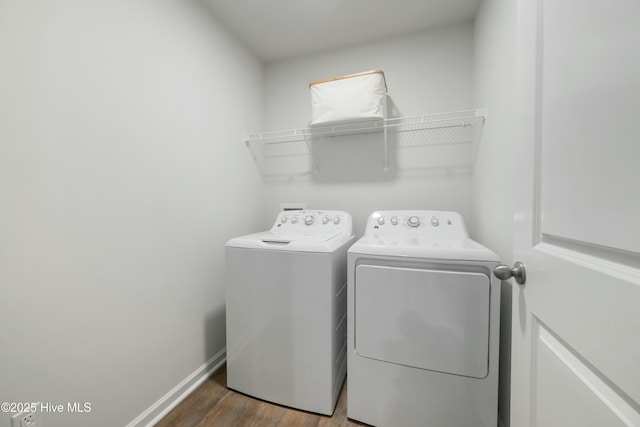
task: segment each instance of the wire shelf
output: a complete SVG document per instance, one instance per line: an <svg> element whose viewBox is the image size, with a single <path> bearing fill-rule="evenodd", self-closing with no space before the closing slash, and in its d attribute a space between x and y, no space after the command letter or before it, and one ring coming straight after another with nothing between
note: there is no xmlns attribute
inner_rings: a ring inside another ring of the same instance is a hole
<svg viewBox="0 0 640 427"><path fill-rule="evenodd" d="M318 171L311 148L311 143L320 142L331 138L372 133L384 133L385 169L387 165L387 134L397 133L397 147L413 147L434 145L474 143L479 137L485 118L484 109L474 109L455 112L367 121L270 132L252 133L246 135L245 142L262 174L270 173L267 169L281 170L286 166L287 160L296 157L308 157L313 170Z"/></svg>

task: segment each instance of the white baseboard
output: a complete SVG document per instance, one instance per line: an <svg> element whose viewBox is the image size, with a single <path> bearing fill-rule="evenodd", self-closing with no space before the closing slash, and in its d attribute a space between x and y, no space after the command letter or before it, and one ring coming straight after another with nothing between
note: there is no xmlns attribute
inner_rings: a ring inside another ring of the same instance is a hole
<svg viewBox="0 0 640 427"><path fill-rule="evenodd" d="M157 423L204 381L226 361L226 346L177 385L127 425L126 427L136 427L141 426L150 427Z"/></svg>

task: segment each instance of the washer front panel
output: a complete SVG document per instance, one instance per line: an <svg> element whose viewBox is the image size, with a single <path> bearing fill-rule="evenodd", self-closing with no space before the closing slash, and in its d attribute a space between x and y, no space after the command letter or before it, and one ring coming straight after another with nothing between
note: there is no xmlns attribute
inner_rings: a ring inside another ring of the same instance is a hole
<svg viewBox="0 0 640 427"><path fill-rule="evenodd" d="M405 366L476 378L484 378L488 375L489 348L490 279L483 273L404 268L361 264L355 268L355 351L360 356Z"/></svg>

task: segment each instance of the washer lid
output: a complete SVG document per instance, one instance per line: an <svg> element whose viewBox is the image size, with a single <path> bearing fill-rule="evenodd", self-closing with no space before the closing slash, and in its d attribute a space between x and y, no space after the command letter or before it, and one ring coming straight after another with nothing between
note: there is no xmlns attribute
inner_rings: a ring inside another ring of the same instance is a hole
<svg viewBox="0 0 640 427"><path fill-rule="evenodd" d="M453 237L426 237L416 236L412 237L387 235L388 236L366 235L349 248L349 254L361 254L391 256L397 257L420 258L499 262L499 257L492 251L469 238Z"/></svg>
<svg viewBox="0 0 640 427"><path fill-rule="evenodd" d="M346 243L353 240L352 229L352 218L348 213L341 211L302 210L284 211L279 213L271 229L267 231L234 238L227 242L226 247L232 247L305 252L331 252Z"/></svg>
<svg viewBox="0 0 640 427"><path fill-rule="evenodd" d="M319 233L274 233L269 231L233 238L227 242L226 247L273 250L303 252L332 252L336 249L354 238L354 236L345 235L339 232Z"/></svg>

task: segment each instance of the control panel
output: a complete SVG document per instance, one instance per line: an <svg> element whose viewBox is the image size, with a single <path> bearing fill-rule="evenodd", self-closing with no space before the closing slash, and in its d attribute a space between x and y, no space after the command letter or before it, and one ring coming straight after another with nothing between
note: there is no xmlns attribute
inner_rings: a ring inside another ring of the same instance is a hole
<svg viewBox="0 0 640 427"><path fill-rule="evenodd" d="M435 211L407 210L405 211L378 211L371 214L368 220L365 234L382 235L419 235L423 236L428 235L454 235L462 237L468 237L467 231L462 218L458 213L449 211Z"/></svg>
<svg viewBox="0 0 640 427"><path fill-rule="evenodd" d="M352 221L351 217L348 213L341 211L309 210L295 210L291 211L283 211L279 213L273 226L270 230L277 234L302 232L307 233L346 232L351 233L352 225Z"/></svg>

